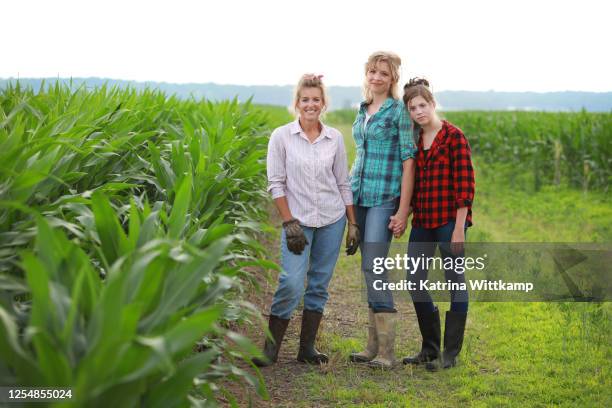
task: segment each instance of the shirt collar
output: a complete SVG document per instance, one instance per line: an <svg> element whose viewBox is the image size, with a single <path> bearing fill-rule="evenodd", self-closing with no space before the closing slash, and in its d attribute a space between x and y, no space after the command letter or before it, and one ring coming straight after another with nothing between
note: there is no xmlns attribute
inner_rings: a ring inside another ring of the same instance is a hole
<svg viewBox="0 0 612 408"><path fill-rule="evenodd" d="M441 119L442 126L436 135L430 147L430 151L439 145L441 141L445 138L449 131L449 126L447 120ZM423 150L424 146L422 135L424 130L421 128L419 129L418 149L419 151Z"/></svg>
<svg viewBox="0 0 612 408"><path fill-rule="evenodd" d="M295 121L290 124L290 130L291 134L298 134L303 131L299 122L299 119L296 119ZM324 123L320 122L322 130L321 131L321 136L328 137L326 138L332 139L331 133L328 128Z"/></svg>
<svg viewBox="0 0 612 408"><path fill-rule="evenodd" d="M383 103L379 111L381 111L391 106L395 101L395 99L391 97L387 97L387 98ZM366 101L362 101L360 105L360 111L366 112L365 111L365 109L367 109L368 104Z"/></svg>

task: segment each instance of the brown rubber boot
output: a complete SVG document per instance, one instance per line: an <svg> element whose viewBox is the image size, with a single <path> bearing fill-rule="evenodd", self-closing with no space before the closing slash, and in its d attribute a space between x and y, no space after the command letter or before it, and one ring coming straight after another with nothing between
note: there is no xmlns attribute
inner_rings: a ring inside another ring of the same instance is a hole
<svg viewBox="0 0 612 408"><path fill-rule="evenodd" d="M395 336L396 313L375 313L375 317L378 341L379 344L377 357L366 364L373 368L384 368L382 369L392 368L396 363L394 350Z"/></svg>
<svg viewBox="0 0 612 408"><path fill-rule="evenodd" d="M366 348L364 351L357 353L352 353L349 357L349 362L362 363L366 363L370 361L376 357L378 350L378 338L377 334L376 325L375 314L370 307L368 315L369 319L368 326L368 339Z"/></svg>
<svg viewBox="0 0 612 408"><path fill-rule="evenodd" d="M316 337L322 316L322 313L304 309L303 311L300 338L300 345L297 357L297 361L313 364L320 364L328 362L328 356L316 350L315 345Z"/></svg>
<svg viewBox="0 0 612 408"><path fill-rule="evenodd" d="M272 339L267 337L264 344L263 353L265 357L264 359L254 358L253 363L259 367L266 367L272 365L277 361L279 350L290 319L282 319L274 315L270 315L269 320L269 330L272 335Z"/></svg>

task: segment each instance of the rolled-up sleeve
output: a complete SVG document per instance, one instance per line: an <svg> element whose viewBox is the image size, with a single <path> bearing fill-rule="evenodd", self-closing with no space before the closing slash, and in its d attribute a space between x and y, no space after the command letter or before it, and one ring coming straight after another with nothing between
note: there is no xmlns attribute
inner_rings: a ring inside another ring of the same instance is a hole
<svg viewBox="0 0 612 408"><path fill-rule="evenodd" d="M399 137L400 159L404 161L415 158L417 150L414 140L413 135L412 123L409 116L408 112L402 104L399 104L399 117L398 121L399 129Z"/></svg>
<svg viewBox="0 0 612 408"><path fill-rule="evenodd" d="M343 135L339 131L334 135L337 139L337 148L334 160L333 168L332 170L335 177L340 194L345 205L353 205L353 195L348 173L348 164Z"/></svg>
<svg viewBox="0 0 612 408"><path fill-rule="evenodd" d="M286 154L281 135L276 129L272 134L268 143L267 162L267 172L268 184L267 191L271 193L273 199L286 196L286 173L285 160Z"/></svg>
<svg viewBox="0 0 612 408"><path fill-rule="evenodd" d="M468 142L463 133L457 132L451 136L452 138L450 143L452 159L453 183L455 194L455 202L456 208L471 206L474 198L475 188L475 183L474 172L471 159L471 150Z"/></svg>

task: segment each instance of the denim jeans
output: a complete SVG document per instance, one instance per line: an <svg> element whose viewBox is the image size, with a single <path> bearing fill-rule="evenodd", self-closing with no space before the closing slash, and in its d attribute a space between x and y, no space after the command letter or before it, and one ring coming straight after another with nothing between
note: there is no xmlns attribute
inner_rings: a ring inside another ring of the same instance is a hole
<svg viewBox="0 0 612 408"><path fill-rule="evenodd" d="M270 313L283 319L289 319L304 295L304 309L322 313L329 296L327 290L331 278L338 258L347 219L343 216L341 219L327 226L317 228L301 226L309 243L300 255L296 255L287 249L285 232L283 228L281 239L281 263L282 271L279 277L279 285L274 295ZM307 282L305 289L304 285L305 278Z"/></svg>
<svg viewBox="0 0 612 408"><path fill-rule="evenodd" d="M383 257L387 257L389 250L392 237L392 231L388 229L390 217L396 213L399 205L399 199L394 199L378 206L370 207L356 206L356 216L359 226L361 234L361 253L362 257L361 268L364 275L367 293L368 305L374 312L396 312L391 291L387 290L374 290L374 282L379 279L384 283L388 282L388 272L386 269L380 274L374 273L374 258Z"/></svg>
<svg viewBox="0 0 612 408"><path fill-rule="evenodd" d="M410 234L408 252L408 257L422 257L427 258L433 256L437 247L439 247L442 259L450 257L454 259L464 256L463 254L453 254L450 249L450 244L455 226L455 222L453 221L436 228L431 228L413 227ZM427 290L415 290L410 292L416 311L431 312L435 311L435 306L432 299ZM455 312L468 312L468 294L467 290L450 290L451 310ZM421 267L413 274L409 272L407 275L407 280L414 281L419 289L419 282L427 279L428 273L428 269ZM450 268L445 269L445 280L458 283L465 283L465 278L464 273L458 273L454 270Z"/></svg>

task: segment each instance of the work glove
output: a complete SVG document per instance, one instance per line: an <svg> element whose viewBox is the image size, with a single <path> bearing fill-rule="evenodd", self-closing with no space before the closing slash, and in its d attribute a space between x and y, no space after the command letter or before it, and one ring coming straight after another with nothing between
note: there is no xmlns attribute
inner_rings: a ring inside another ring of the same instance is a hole
<svg viewBox="0 0 612 408"><path fill-rule="evenodd" d="M348 229L346 237L346 254L350 256L355 254L359 246L360 242L360 232L358 224L350 223L348 225Z"/></svg>
<svg viewBox="0 0 612 408"><path fill-rule="evenodd" d="M301 255L302 251L304 250L305 246L309 244L300 225L300 221L296 219L292 219L287 221L282 224L286 234L287 249L293 253L297 255Z"/></svg>

